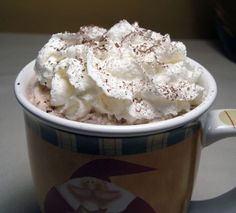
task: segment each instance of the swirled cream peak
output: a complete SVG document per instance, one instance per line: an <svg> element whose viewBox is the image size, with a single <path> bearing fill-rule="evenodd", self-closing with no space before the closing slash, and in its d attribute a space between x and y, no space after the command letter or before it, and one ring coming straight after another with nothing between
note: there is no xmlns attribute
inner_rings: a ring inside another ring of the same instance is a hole
<svg viewBox="0 0 236 213"><path fill-rule="evenodd" d="M124 122L130 124L164 119L175 116L188 111L194 106L200 103L203 97L203 89L198 83L201 71L188 62L185 45L181 42L176 42L171 40L168 34L164 35L140 27L137 23L131 24L125 20L122 20L107 30L96 26L91 26L81 27L79 33L64 33L54 34L48 42L40 51L36 60L35 69L40 84L48 88L50 92L50 104L58 110L63 115L69 119L76 120L84 120L90 113L106 116L108 120L111 119Z"/></svg>

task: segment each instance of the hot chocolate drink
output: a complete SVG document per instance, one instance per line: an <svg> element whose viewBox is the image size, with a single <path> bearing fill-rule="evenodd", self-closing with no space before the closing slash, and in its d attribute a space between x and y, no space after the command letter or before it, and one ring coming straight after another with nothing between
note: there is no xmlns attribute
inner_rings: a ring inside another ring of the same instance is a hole
<svg viewBox="0 0 236 213"><path fill-rule="evenodd" d="M30 99L36 106L45 111L71 120L93 123L106 124L137 124L163 120L178 116L189 111L196 106L200 104L204 97L204 88L199 84L198 80L201 74L201 70L190 63L187 57L185 45L181 42L171 41L168 34L164 35L139 27L138 23L130 24L124 19L107 30L96 26L87 26L81 27L78 33L60 33L52 35L49 41L39 52L35 65L36 78L33 87L33 92L30 96Z"/></svg>

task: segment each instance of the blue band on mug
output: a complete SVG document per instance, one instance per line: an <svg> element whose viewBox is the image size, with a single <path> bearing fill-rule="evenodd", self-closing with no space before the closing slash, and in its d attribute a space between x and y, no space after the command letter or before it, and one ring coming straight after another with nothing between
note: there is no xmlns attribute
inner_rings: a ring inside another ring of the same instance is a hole
<svg viewBox="0 0 236 213"><path fill-rule="evenodd" d="M70 151L89 154L112 156L117 155L127 155L143 153L165 148L185 141L187 138L191 137L200 130L201 126L199 121L189 124L186 126L174 129L169 131L147 136L125 137L114 138L108 137L98 137L72 133L51 127L41 122L35 117L25 113L25 118L26 126L31 129L39 135L43 141L45 141L51 144Z"/></svg>

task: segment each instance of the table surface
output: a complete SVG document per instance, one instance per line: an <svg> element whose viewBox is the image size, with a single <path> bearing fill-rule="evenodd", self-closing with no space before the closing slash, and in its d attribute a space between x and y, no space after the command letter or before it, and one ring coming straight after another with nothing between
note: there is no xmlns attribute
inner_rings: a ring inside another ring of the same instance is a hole
<svg viewBox="0 0 236 213"><path fill-rule="evenodd" d="M14 34L0 33L0 65L1 69L0 86L0 107L1 105L0 119L0 212L16 213L38 213L39 211L36 201L30 170L24 128L23 114L20 106L17 102L14 96L13 87L14 81L18 73L26 64L37 56L38 51L49 38L49 35ZM192 198L194 200L199 200L211 198L219 195L233 188L236 184L236 143L234 138L227 138L216 143L204 149L201 156L199 172L197 178ZM236 64L227 59L222 53L217 41L207 40L183 40L187 47L188 52L188 56L199 62L207 68L216 79L218 86L218 95L212 108L236 108Z"/></svg>

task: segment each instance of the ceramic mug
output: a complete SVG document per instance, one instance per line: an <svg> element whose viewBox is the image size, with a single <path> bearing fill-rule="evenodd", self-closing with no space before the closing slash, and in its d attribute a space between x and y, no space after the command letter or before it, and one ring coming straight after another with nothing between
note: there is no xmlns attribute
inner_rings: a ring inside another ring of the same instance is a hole
<svg viewBox="0 0 236 213"><path fill-rule="evenodd" d="M122 126L91 124L72 121L51 115L38 109L27 100L29 85L34 75L33 69L34 61L25 66L19 74L15 82L15 94L24 111L29 156L33 179L35 184L39 204L43 213L66 213L71 212L84 213L88 212L127 213L183 213L188 211L195 178L197 173L201 149L206 146L222 138L235 135L236 110L216 110L208 112L215 99L217 91L215 80L205 68L193 60L189 59L195 66L201 68L203 72L199 83L206 88L207 94L203 102L194 109L183 115L165 121L136 125L128 125ZM196 203L191 203L190 212L204 212L204 208L209 210L209 205L204 202ZM213 205L212 210L207 212L221 212L214 202L210 201ZM217 203L223 200L218 198Z"/></svg>

